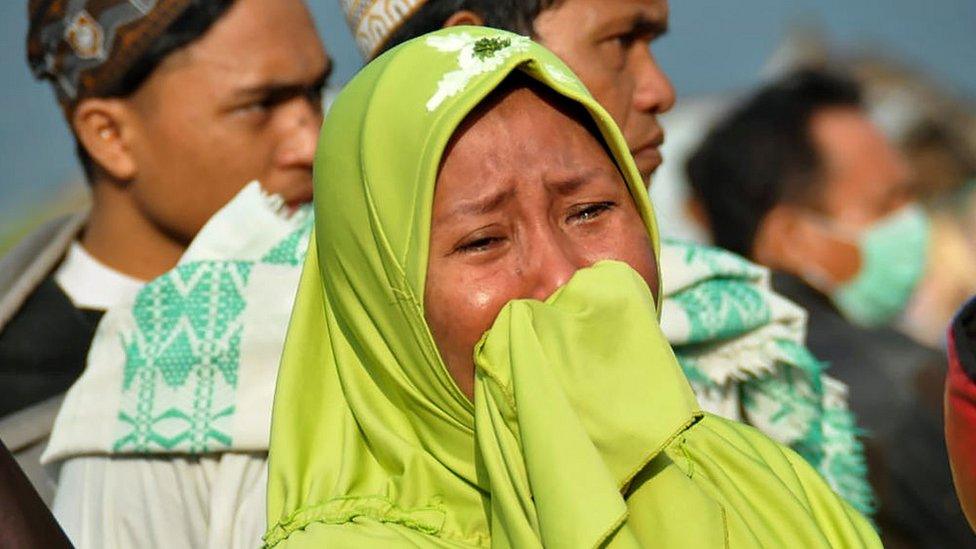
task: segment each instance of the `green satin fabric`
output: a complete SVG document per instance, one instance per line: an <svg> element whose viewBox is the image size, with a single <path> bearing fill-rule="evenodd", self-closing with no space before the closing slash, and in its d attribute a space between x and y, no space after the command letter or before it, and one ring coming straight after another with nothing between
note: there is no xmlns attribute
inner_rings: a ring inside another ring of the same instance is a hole
<svg viewBox="0 0 976 549"><path fill-rule="evenodd" d="M476 388L474 404L460 392L443 365L424 318L423 304L434 181L446 143L467 114L513 71L520 70L589 110L596 122L657 245L657 232L647 195L619 130L571 73L552 53L515 35L482 27L444 30L400 46L368 65L338 97L323 130L315 168L316 226L290 327L277 386L270 453L267 546L289 547L546 547L877 546L877 537L866 521L840 500L802 459L750 428L702 414L659 327L654 295L629 266L609 261L583 270L545 302L518 300L507 305L475 350Z"/></svg>

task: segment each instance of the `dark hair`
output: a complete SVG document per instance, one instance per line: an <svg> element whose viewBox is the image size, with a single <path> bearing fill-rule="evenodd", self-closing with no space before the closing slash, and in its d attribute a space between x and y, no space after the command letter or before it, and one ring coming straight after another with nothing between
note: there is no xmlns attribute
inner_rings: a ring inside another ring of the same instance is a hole
<svg viewBox="0 0 976 549"><path fill-rule="evenodd" d="M105 97L128 97L137 91L168 56L185 47L201 37L222 17L234 0L193 0L185 10L132 66L117 83L100 96ZM89 182L93 182L96 164L80 141L76 139L76 152Z"/></svg>
<svg viewBox="0 0 976 549"><path fill-rule="evenodd" d="M466 10L476 13L483 18L486 26L518 33L530 36L534 34L533 23L539 13L555 4L559 0L429 0L407 19L382 47L377 55L399 44L442 28L445 22L455 13Z"/></svg>
<svg viewBox="0 0 976 549"><path fill-rule="evenodd" d="M687 174L695 196L702 204L708 217L715 244L744 256L751 255L756 234L766 214L775 206L782 203L808 203L813 199L823 164L810 132L810 122L815 113L825 108L842 107L863 108L861 92L857 84L845 77L818 70L807 69L796 72L762 89L717 124L687 163Z"/></svg>

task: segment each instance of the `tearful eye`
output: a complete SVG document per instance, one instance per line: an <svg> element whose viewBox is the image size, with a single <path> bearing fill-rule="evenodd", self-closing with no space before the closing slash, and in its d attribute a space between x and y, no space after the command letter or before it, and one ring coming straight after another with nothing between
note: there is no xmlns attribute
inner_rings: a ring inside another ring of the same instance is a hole
<svg viewBox="0 0 976 549"><path fill-rule="evenodd" d="M614 208L617 204L609 202L602 202L577 206L570 212L567 221L573 223L585 223L594 220Z"/></svg>
<svg viewBox="0 0 976 549"><path fill-rule="evenodd" d="M488 236L484 237L479 237L463 242L454 250L459 253L476 253L488 251L502 243L504 239L500 237Z"/></svg>

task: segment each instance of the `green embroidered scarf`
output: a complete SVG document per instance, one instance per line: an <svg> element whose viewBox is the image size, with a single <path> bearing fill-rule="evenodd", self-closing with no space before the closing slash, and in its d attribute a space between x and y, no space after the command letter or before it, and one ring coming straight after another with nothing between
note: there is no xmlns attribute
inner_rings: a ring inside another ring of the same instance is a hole
<svg viewBox="0 0 976 549"><path fill-rule="evenodd" d="M516 69L585 107L599 127L656 244L653 213L621 133L573 75L555 56L523 37L484 28L458 28L438 32L400 46L367 66L340 95L323 131L316 163L316 224L287 339L276 392L270 456L267 545L291 547L554 547L729 546L878 547L880 542L865 519L838 498L803 459L750 428L702 413L658 324L655 300L639 275L622 263L604 262L583 270L545 302L520 300L509 303L475 349L476 384L474 404L462 395L443 365L424 318L422 306L434 181L446 144L467 113Z"/></svg>
<svg viewBox="0 0 976 549"><path fill-rule="evenodd" d="M227 451L266 452L270 427L270 409L280 353L312 225L309 207L287 215L279 198L266 195L256 181L248 185L206 224L174 270L146 284L133 302L107 312L97 330L83 375L67 394L43 458L45 464L80 455L174 454L195 455Z"/></svg>

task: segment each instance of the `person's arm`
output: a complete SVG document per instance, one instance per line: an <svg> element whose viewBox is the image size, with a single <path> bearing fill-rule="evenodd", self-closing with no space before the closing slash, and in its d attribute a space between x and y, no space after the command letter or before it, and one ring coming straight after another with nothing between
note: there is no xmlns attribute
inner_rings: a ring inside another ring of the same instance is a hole
<svg viewBox="0 0 976 549"><path fill-rule="evenodd" d="M0 440L0 547L37 547L54 548L71 547L70 543L50 512L19 467L5 445Z"/></svg>
<svg viewBox="0 0 976 549"><path fill-rule="evenodd" d="M960 311L949 330L949 370L946 382L945 401L945 422L946 440L954 482L961 505L971 526L976 527L976 297Z"/></svg>

